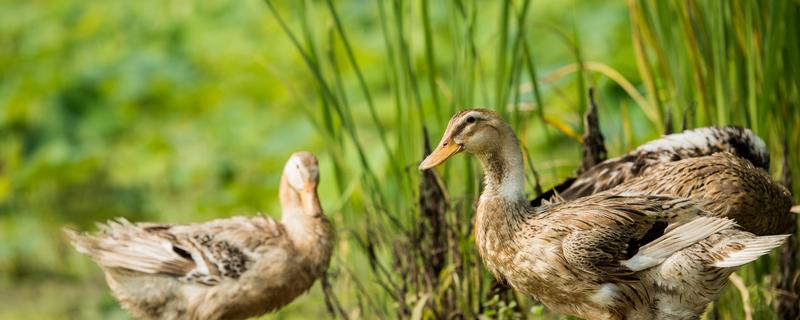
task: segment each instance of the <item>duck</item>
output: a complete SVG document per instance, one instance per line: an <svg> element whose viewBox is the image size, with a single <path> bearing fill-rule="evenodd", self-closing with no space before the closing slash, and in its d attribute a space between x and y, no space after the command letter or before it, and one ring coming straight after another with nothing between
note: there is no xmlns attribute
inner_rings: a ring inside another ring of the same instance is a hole
<svg viewBox="0 0 800 320"><path fill-rule="evenodd" d="M646 173L650 172L652 168L662 164L692 158L709 156L716 153L727 152L750 162L753 166L768 171L770 163L770 154L764 141L749 129L737 126L726 126L724 127L703 127L666 135L646 143L623 155L603 161L580 173L576 176L571 177L532 200L531 204L535 206L562 199L569 200L607 190Z"/></svg>
<svg viewBox="0 0 800 320"><path fill-rule="evenodd" d="M769 167L769 153L763 141L748 129L733 126L724 128L709 127L686 131L649 142L624 156L600 163L574 179L552 189L548 195L544 194L530 203L535 206L556 201L565 201L608 190L616 192L638 192L648 194L660 194L691 198L701 202L708 212L732 219L744 230L759 235L774 235L788 232L792 224L791 195L788 189L772 180L767 171ZM750 194L750 190L760 190L756 198Z"/></svg>
<svg viewBox="0 0 800 320"><path fill-rule="evenodd" d="M793 203L790 191L782 185L774 181L762 167L757 167L752 163L739 155L728 152L720 152L709 155L684 159L654 165L645 173L609 189L610 193L633 192L667 195L689 198L697 201L706 210L712 214L734 220L741 229L759 235L775 235L789 232L793 222L791 208Z"/></svg>
<svg viewBox="0 0 800 320"><path fill-rule="evenodd" d="M531 206L524 191L524 168L519 141L510 126L495 112L484 109L468 109L453 115L439 144L420 164L420 170L428 170L443 163L455 154L465 152L478 158L484 170L484 187L478 201L474 223L475 243L482 261L494 276L514 289L535 299L555 312L589 319L697 319L708 303L716 298L727 282L727 277L740 266L752 261L784 243L787 235L759 236L741 229L736 222L720 213L708 212L701 201L685 197L629 191L609 190L566 201L560 201L537 207ZM740 188L754 197L760 197L760 190L749 190L750 185L741 183ZM701 182L694 182L696 188L702 188Z"/></svg>
<svg viewBox="0 0 800 320"><path fill-rule="evenodd" d="M283 169L279 191L282 216L280 222L268 216L238 216L201 223L185 224L131 223L122 217L99 225L100 231L94 234L82 233L67 227L64 231L77 251L90 257L102 270L113 295L130 314L139 319L244 319L277 310L308 290L327 271L332 251L333 233L330 223L324 214L317 193L319 178L318 160L311 152L298 152L291 155Z"/></svg>

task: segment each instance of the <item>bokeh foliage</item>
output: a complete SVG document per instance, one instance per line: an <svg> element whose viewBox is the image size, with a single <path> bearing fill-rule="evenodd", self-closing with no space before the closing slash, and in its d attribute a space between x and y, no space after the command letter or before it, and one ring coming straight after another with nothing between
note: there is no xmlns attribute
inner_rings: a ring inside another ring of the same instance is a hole
<svg viewBox="0 0 800 320"><path fill-rule="evenodd" d="M518 131L544 188L569 175L580 164L579 143L587 89L596 88L601 125L612 157L660 135L668 127L679 130L685 113L690 126L737 124L751 127L767 141L773 155L773 175L777 177L782 163L781 139L787 137L793 174L798 177L800 54L797 2L779 0L754 2L646 1L608 2L550 1L227 1L69 1L7 1L0 3L0 213L0 318L126 318L106 290L99 269L68 247L58 229L65 224L90 229L92 222L113 217L178 223L259 212L279 216L276 193L281 166L291 152L307 148L321 157L323 207L337 226L339 239L332 268L333 288L350 318L394 317L398 312L410 317L434 318L449 292L455 292L463 316L497 316L520 312L505 299L489 294L490 279L480 267L469 235L473 204L480 190L478 163L456 156L441 172L451 200L446 215L456 243L436 286L411 284L399 271L424 261L398 261L421 219L418 202L424 126L435 144L452 112L467 106L491 107L505 114ZM741 270L755 318L773 318L777 258L771 256ZM326 317L321 291L317 288L268 319ZM742 319L740 293L728 287L716 311L724 319ZM513 299L531 319L556 317L520 296ZM528 189L533 193L535 179L530 171Z"/></svg>

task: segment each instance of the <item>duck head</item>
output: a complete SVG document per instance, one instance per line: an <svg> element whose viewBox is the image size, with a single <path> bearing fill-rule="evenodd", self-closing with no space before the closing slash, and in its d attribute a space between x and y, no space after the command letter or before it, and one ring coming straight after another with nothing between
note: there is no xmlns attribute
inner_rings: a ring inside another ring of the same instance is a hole
<svg viewBox="0 0 800 320"><path fill-rule="evenodd" d="M419 170L426 170L439 165L454 155L462 151L474 154L480 154L495 151L500 147L499 143L503 141L508 134L510 128L497 112L485 109L470 109L458 113L452 117L440 142L430 155L425 158L419 166Z"/></svg>
<svg viewBox="0 0 800 320"><path fill-rule="evenodd" d="M452 117L439 144L420 164L419 169L426 170L441 164L454 155L462 151L475 155L480 161L484 169L484 179L485 185L484 194L501 196L507 199L516 201L525 199L524 186L525 175L522 155L519 142L512 128L496 112L484 109L470 109L458 113Z"/></svg>
<svg viewBox="0 0 800 320"><path fill-rule="evenodd" d="M281 203L284 208L291 207L295 207L293 209L301 208L304 213L311 216L322 216L322 211L317 193L317 189L319 182L319 173L318 160L312 153L303 151L292 154L284 167L280 192Z"/></svg>

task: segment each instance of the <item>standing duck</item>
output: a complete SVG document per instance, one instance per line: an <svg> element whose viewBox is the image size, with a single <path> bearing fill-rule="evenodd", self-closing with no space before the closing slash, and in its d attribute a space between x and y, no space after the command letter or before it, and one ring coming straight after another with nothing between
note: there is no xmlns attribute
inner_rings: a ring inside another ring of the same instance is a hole
<svg viewBox="0 0 800 320"><path fill-rule="evenodd" d="M485 185L477 206L475 222L475 238L479 253L487 267L497 278L504 280L515 289L535 298L556 312L592 319L696 319L706 304L717 296L725 284L727 276L737 267L754 260L785 242L785 236L758 236L738 229L733 221L705 211L697 201L685 198L628 192L604 192L536 208L530 205L524 193L524 169L518 140L509 125L491 110L473 109L458 113L451 119L439 145L419 166L424 170L439 165L455 154L463 151L475 155L483 165ZM760 190L749 190L756 198ZM691 259L692 264L681 264ZM684 298L695 299L688 303Z"/></svg>
<svg viewBox="0 0 800 320"><path fill-rule="evenodd" d="M725 127L707 127L690 130L664 136L640 146L624 155L604 161L594 166L575 177L569 179L533 200L532 205L537 206L555 199L569 200L607 190L648 172L654 167L658 165L680 160L706 156L721 152L728 152L740 158L747 160L756 167L768 170L770 158L765 142L748 129L734 126Z"/></svg>
<svg viewBox="0 0 800 320"><path fill-rule="evenodd" d="M284 168L279 191L283 219L279 222L266 216L236 217L195 224L179 225L144 223L134 224L120 218L102 225L100 234L80 234L72 230L65 230L77 250L91 257L103 270L112 292L126 310L136 317L144 319L243 319L276 310L308 290L327 269L332 249L332 233L330 225L323 213L317 195L319 178L317 157L307 152L298 152L291 156Z"/></svg>

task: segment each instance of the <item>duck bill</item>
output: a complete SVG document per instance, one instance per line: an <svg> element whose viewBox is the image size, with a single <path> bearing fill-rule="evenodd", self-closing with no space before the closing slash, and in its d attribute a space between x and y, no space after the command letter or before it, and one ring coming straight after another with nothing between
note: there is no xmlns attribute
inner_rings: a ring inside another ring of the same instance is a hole
<svg viewBox="0 0 800 320"><path fill-rule="evenodd" d="M439 165L445 161L452 156L462 151L463 147L450 139L439 144L435 150L423 160L419 167L420 170L427 170L434 167Z"/></svg>
<svg viewBox="0 0 800 320"><path fill-rule="evenodd" d="M305 213L313 217L321 216L323 214L319 199L317 195L316 188L312 188L310 189L304 190L301 192L301 199Z"/></svg>

